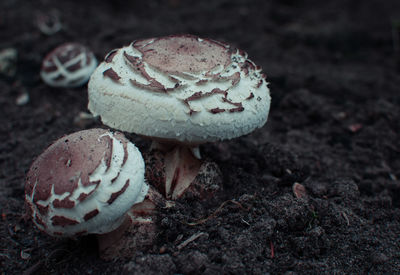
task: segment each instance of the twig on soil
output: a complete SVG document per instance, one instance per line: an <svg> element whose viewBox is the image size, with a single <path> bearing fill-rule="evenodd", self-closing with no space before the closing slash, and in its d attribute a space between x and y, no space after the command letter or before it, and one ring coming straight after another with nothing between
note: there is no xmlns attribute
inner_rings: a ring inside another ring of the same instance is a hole
<svg viewBox="0 0 400 275"><path fill-rule="evenodd" d="M177 246L178 250L180 250L188 245L189 243L194 241L200 237L204 235L208 235L208 234L203 232L199 232L193 235L189 238Z"/></svg>
<svg viewBox="0 0 400 275"><path fill-rule="evenodd" d="M270 245L271 255L270 253L271 259L274 258L275 255L273 242L271 241L270 240Z"/></svg>
<svg viewBox="0 0 400 275"><path fill-rule="evenodd" d="M206 218L201 219L194 222L186 223L188 225L193 226L197 225L202 224L215 217L223 208L226 204L231 203L232 203L238 206L242 209L244 209L244 207L238 202L234 200L227 200L220 205L215 212Z"/></svg>
<svg viewBox="0 0 400 275"><path fill-rule="evenodd" d="M346 221L346 222L349 227L350 223L349 220L345 212L341 212L341 214Z"/></svg>

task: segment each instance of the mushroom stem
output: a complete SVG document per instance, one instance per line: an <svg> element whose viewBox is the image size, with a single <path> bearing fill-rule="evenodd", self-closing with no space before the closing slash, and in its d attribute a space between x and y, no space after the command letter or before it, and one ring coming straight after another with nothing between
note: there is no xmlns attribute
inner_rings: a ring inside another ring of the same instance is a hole
<svg viewBox="0 0 400 275"><path fill-rule="evenodd" d="M142 217L135 218L128 214L127 213L124 223L114 231L105 234L97 235L97 239L100 258L104 260L113 260L117 258L123 258L131 256L137 251L141 249L152 245L156 236L156 226L151 217L145 218L140 218Z"/></svg>
<svg viewBox="0 0 400 275"><path fill-rule="evenodd" d="M165 186L158 187L165 190L159 190L166 195L167 199L175 200L181 196L194 180L198 174L202 163L198 146L190 146L173 143L161 143L157 141L153 141L150 150L157 150L162 152L164 158L165 180Z"/></svg>
<svg viewBox="0 0 400 275"><path fill-rule="evenodd" d="M155 235L155 225L153 221L154 216L158 207L165 207L167 204L165 200L160 193L151 187L150 187L146 196L143 201L134 205L125 215L124 221L122 223L118 228L111 232L103 234L98 234L97 237L99 251L101 259L111 260L118 256L125 256L125 254L129 254L129 251L138 249L142 246L149 245L154 241ZM143 231L147 234L136 234Z"/></svg>
<svg viewBox="0 0 400 275"><path fill-rule="evenodd" d="M124 233L130 225L131 225L132 221L129 215L126 215L124 220L122 224L116 229L108 233L103 234L99 234L97 235L98 247L100 254L101 255L103 255L106 250L114 245L116 245L121 239Z"/></svg>

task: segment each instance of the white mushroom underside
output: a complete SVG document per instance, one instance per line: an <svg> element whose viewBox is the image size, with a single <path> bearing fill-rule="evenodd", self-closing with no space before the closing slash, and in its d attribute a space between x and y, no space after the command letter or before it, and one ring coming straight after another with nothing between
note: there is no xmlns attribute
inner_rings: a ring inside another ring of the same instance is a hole
<svg viewBox="0 0 400 275"><path fill-rule="evenodd" d="M88 194L94 189L96 185L82 186L80 178L78 186L73 192L69 199L75 202L74 208L55 208L52 203L57 199L61 200L70 195L70 191L57 195L52 188L52 194L48 200L44 201L37 201L36 204L44 207L49 206L48 215L42 216L33 202L35 194L35 185L31 197L26 195L26 201L32 206L33 214L33 220L38 227L49 234L54 235L73 236L78 233L93 234L101 234L109 232L115 229L122 223L127 211L135 204L143 201L147 193L149 187L144 181L144 161L138 149L131 143L127 143L127 160L123 166L124 152L123 144L110 133L107 134L113 141L111 162L108 170L104 158L89 178L91 182L100 181L96 190L81 202L77 199L83 194ZM51 219L56 216L60 216L68 219L78 221L77 225L54 226ZM129 179L129 185L121 195L110 204L108 202L112 195L122 190ZM91 218L85 221L84 216L98 209L98 214ZM36 215L48 226L45 228L40 224L36 222Z"/></svg>
<svg viewBox="0 0 400 275"><path fill-rule="evenodd" d="M131 46L119 49L110 63L104 62L100 64L91 77L89 84L89 110L96 116L100 116L104 124L117 129L142 135L177 140L182 142L199 143L234 138L248 133L264 125L267 120L270 102L269 90L266 82L263 78L259 69L248 68L248 75L238 65L248 60L242 56L238 52L231 57L231 63L226 69L219 65L211 72L206 71L189 75L165 74L145 64L145 69L148 74L167 88L173 89L165 93L152 91L133 85L130 80L133 79L143 85L150 84L140 73L131 69L124 58L123 53L140 58L142 54ZM189 101L189 105L183 101L198 92L209 93L216 88L227 92L227 98L230 102L242 104L243 111L233 112L228 111L237 107L231 103L224 101L224 94L216 93L195 100ZM111 68L121 78L117 81L104 76L103 72ZM240 81L232 85L232 79L226 79L238 72L240 73ZM224 109L224 112L214 113L209 111L216 108ZM170 76L178 80L180 87L173 90L176 83ZM209 77L219 74L219 79ZM195 84L202 80L207 80L200 84Z"/></svg>

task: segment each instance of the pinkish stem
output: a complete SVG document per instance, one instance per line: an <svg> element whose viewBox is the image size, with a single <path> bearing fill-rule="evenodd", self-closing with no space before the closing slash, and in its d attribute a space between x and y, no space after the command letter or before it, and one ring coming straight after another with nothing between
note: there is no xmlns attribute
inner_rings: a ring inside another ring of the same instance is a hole
<svg viewBox="0 0 400 275"><path fill-rule="evenodd" d="M142 202L135 204L125 216L124 220L120 226L111 232L97 235L98 247L101 258L105 260L114 260L112 259L123 257L130 253L130 251L134 251L146 245L149 245L153 242L156 235L156 228L153 220L157 207L167 207L165 200L160 193L151 187L150 188L145 198ZM136 233L144 231L147 233L143 237Z"/></svg>
<svg viewBox="0 0 400 275"><path fill-rule="evenodd" d="M159 150L164 154L165 164L165 187L164 191L167 199L177 200L185 191L195 179L199 172L202 162L200 159L200 155L198 146L192 147L186 145L165 143L153 141L151 148L151 150Z"/></svg>

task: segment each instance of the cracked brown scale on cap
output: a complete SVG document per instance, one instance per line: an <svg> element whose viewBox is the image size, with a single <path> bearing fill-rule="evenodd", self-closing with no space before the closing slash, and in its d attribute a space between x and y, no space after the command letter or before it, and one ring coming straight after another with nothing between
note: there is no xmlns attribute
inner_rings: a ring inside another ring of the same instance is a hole
<svg viewBox="0 0 400 275"><path fill-rule="evenodd" d="M94 217L99 214L99 210L97 209L94 210L88 213L84 216L84 220L86 221Z"/></svg>
<svg viewBox="0 0 400 275"><path fill-rule="evenodd" d="M105 139L106 141L106 151L109 156L105 157L106 168L106 172L107 172L111 165L111 155L113 151L113 144L112 139L109 135L101 137L101 139ZM88 174L90 175L92 174L94 170L93 171Z"/></svg>
<svg viewBox="0 0 400 275"><path fill-rule="evenodd" d="M53 226L63 226L74 225L79 224L79 222L75 220L67 218L63 216L54 216L51 218Z"/></svg>
<svg viewBox="0 0 400 275"><path fill-rule="evenodd" d="M183 100L185 104L187 104L191 101L199 100L200 99L216 94L222 94L225 98L227 95L227 91L222 90L218 88L214 88L212 91L208 92L205 93L201 91L197 92L196 92L187 98Z"/></svg>
<svg viewBox="0 0 400 275"><path fill-rule="evenodd" d="M120 175L120 173L119 171L115 177L111 179L111 184L112 184L117 180Z"/></svg>
<svg viewBox="0 0 400 275"><path fill-rule="evenodd" d="M100 135L108 131L101 129L93 129L89 131L78 132L65 137L58 140L45 150L33 163L28 173L26 183L25 191L28 196L31 196L35 186L35 193L32 202L45 201L52 195L52 187L56 195L60 195L69 192L70 194L77 188L79 179L80 179L83 186L96 185L100 182L89 182L89 176L99 165L103 158L104 158L108 166L110 165L112 150L110 138L105 137L99 138ZM54 206L58 208L71 208L72 202L67 197L62 200L56 200Z"/></svg>
<svg viewBox="0 0 400 275"><path fill-rule="evenodd" d="M210 81L207 79L202 79L198 81L197 80L196 85L200 86L205 84Z"/></svg>
<svg viewBox="0 0 400 275"><path fill-rule="evenodd" d="M121 142L123 146L124 154L123 161L121 166L122 168L125 164L129 156L127 146L128 148L128 140L123 134L119 132L115 132L114 134L114 138L115 137Z"/></svg>
<svg viewBox="0 0 400 275"><path fill-rule="evenodd" d="M91 192L87 193L81 193L78 198L78 201L81 201L79 202L83 201L93 193L96 189L92 190ZM92 182L96 185L100 183L100 181L95 181L97 182Z"/></svg>
<svg viewBox="0 0 400 275"><path fill-rule="evenodd" d="M104 60L106 63L110 63L112 62L115 55L117 54L118 50L119 49L115 49L111 51L105 56Z"/></svg>
<svg viewBox="0 0 400 275"><path fill-rule="evenodd" d="M229 112L233 113L234 112L240 112L244 111L244 107L240 106L235 108L229 109Z"/></svg>
<svg viewBox="0 0 400 275"><path fill-rule="evenodd" d="M230 100L227 98L228 94L228 92L224 90L222 90L218 88L214 88L211 92L205 93L201 92L195 92L194 94L187 98L183 100L184 104L190 107L190 106L189 102L197 100L210 96L214 94L222 94L223 96L222 101L233 105L237 107L235 108L228 109L230 113L236 112L240 112L244 111L243 103L239 102L234 102ZM224 112L228 110L217 107L209 110L212 114L216 114ZM195 112L191 108L190 110L190 115ZM253 97L250 97L246 99L250 99Z"/></svg>
<svg viewBox="0 0 400 275"><path fill-rule="evenodd" d="M118 81L122 78L111 68L108 69L103 72L103 74L105 77L109 77L111 79L116 82L120 82Z"/></svg>
<svg viewBox="0 0 400 275"><path fill-rule="evenodd" d="M225 67L229 65L231 61L231 55L229 51L229 45L209 39L199 39L198 37L190 35L177 35L160 38L140 40L133 43L133 47L138 50L143 54L143 59L146 63L162 72L171 73L181 72L192 73L196 73L204 71L210 71L218 65Z"/></svg>
<svg viewBox="0 0 400 275"><path fill-rule="evenodd" d="M75 202L71 201L67 198L63 200L56 199L55 201L54 199L53 206L55 208L73 208L75 206Z"/></svg>
<svg viewBox="0 0 400 275"><path fill-rule="evenodd" d="M214 114L217 114L223 112L227 111L224 109L222 109L218 107L216 108L210 109L209 111Z"/></svg>
<svg viewBox="0 0 400 275"><path fill-rule="evenodd" d="M226 98L228 94L228 92L224 90L222 90L218 88L214 88L212 91L204 93L203 91L196 92L187 98L183 100L183 103L188 106L190 110L189 114L189 116L197 112L192 109L191 108L189 103L192 101L203 99L203 98L211 96L215 94L220 94L224 95L223 100L227 100ZM216 108L211 110L210 109L211 113L215 114L225 111L223 110L218 108ZM231 103L230 100L229 103Z"/></svg>
<svg viewBox="0 0 400 275"><path fill-rule="evenodd" d="M223 102L225 102L233 105L238 107L242 107L242 103L240 102L234 102L228 99L226 98L228 97L224 97L223 99L222 97Z"/></svg>
<svg viewBox="0 0 400 275"><path fill-rule="evenodd" d="M108 204L112 204L119 196L125 192L125 191L129 186L129 179L128 179L125 184L119 191L112 193L108 201L107 202Z"/></svg>
<svg viewBox="0 0 400 275"><path fill-rule="evenodd" d="M140 88L148 89L157 92L163 92L165 93L167 91L164 85L159 82L154 78L149 75L146 70L143 62L137 57L132 56L128 54L124 51L123 55L127 64L134 70L139 71L144 78L148 81L149 81L149 84L142 84L138 82L134 79L130 79L131 84L135 86L136 86Z"/></svg>
<svg viewBox="0 0 400 275"><path fill-rule="evenodd" d="M127 64L131 66L133 69L141 72L142 76L146 78L146 80L151 81L149 82L156 80L150 76L145 69L144 66L143 62L137 57L132 56L128 54L124 51L123 55L125 59Z"/></svg>

